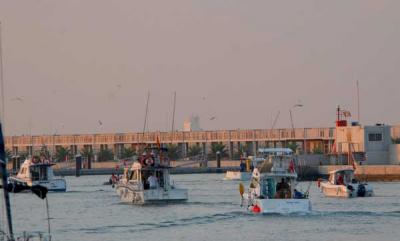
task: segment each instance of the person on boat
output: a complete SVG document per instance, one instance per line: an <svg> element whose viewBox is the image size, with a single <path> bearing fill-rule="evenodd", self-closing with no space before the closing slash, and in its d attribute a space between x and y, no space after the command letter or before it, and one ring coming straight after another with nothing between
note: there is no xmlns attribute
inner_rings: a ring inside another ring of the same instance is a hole
<svg viewBox="0 0 400 241"><path fill-rule="evenodd" d="M158 186L158 182L157 177L153 174L149 176L147 180L150 189L156 189Z"/></svg>
<svg viewBox="0 0 400 241"><path fill-rule="evenodd" d="M246 164L242 161L244 160L241 160L240 165L240 172L245 172L246 168Z"/></svg>
<svg viewBox="0 0 400 241"><path fill-rule="evenodd" d="M340 174L339 173L337 181L337 185L345 185L344 181L343 176L344 175Z"/></svg>
<svg viewBox="0 0 400 241"><path fill-rule="evenodd" d="M303 199L304 198L304 194L296 189L294 189L294 198L297 199Z"/></svg>
<svg viewBox="0 0 400 241"><path fill-rule="evenodd" d="M281 182L278 183L276 189L277 198L290 198L290 187L288 183L286 181L285 183L285 178L283 178L282 177Z"/></svg>

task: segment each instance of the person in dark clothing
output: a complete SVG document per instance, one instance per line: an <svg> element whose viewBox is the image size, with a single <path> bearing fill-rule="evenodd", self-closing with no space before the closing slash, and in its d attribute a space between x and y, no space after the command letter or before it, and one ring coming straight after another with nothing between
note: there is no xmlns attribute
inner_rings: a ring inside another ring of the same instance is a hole
<svg viewBox="0 0 400 241"><path fill-rule="evenodd" d="M240 163L240 172L245 172L246 166L244 162L242 160Z"/></svg>
<svg viewBox="0 0 400 241"><path fill-rule="evenodd" d="M287 182L286 183L284 177L283 179L282 177L281 182L278 183L276 187L277 198L289 198L290 196L290 187L288 183Z"/></svg>

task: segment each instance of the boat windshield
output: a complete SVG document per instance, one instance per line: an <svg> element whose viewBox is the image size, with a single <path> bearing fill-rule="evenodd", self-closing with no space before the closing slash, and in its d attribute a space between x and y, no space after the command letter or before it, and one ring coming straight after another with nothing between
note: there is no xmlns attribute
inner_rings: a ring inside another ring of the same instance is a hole
<svg viewBox="0 0 400 241"><path fill-rule="evenodd" d="M47 168L49 167L42 165L33 165L35 166L31 166L30 169L32 181L47 181L48 179L48 175Z"/></svg>

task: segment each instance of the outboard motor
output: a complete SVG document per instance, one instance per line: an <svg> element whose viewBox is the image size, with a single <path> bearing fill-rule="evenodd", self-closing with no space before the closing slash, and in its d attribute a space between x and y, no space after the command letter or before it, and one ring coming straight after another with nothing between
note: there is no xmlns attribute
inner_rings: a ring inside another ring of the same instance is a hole
<svg viewBox="0 0 400 241"><path fill-rule="evenodd" d="M366 193L366 188L364 184L359 184L358 187L357 192L357 196L360 197L365 197Z"/></svg>

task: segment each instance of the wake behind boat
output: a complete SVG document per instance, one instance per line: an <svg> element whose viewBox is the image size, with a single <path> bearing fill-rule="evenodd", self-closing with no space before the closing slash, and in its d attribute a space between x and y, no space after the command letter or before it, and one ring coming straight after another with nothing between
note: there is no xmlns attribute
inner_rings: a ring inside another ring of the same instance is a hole
<svg viewBox="0 0 400 241"><path fill-rule="evenodd" d="M242 206L246 207L247 210L254 213L262 213L266 214L273 213L285 214L290 213L307 213L311 211L311 204L308 195L308 190L303 193L297 190L296 188L297 173L295 172L294 159L292 152L277 152L269 157L268 163L272 166L269 172L262 173L256 168L254 169L251 182L248 193L244 193L244 188L242 184L240 186L240 191L242 198Z"/></svg>
<svg viewBox="0 0 400 241"><path fill-rule="evenodd" d="M52 166L55 165L45 160L38 160L38 158L34 157L31 159L26 159L21 166L19 171L16 176L9 177L8 182L14 185L23 185L31 187L38 185L45 187L51 192L66 192L66 182L64 178L56 178L54 175Z"/></svg>
<svg viewBox="0 0 400 241"><path fill-rule="evenodd" d="M120 180L116 186L116 190L122 201L135 204L148 204L157 203L180 202L185 202L188 198L188 193L187 189L176 188L170 181L170 168L169 163L165 157L167 150L166 148L146 148L146 149L139 161L133 163L131 167L125 169L123 178Z"/></svg>

